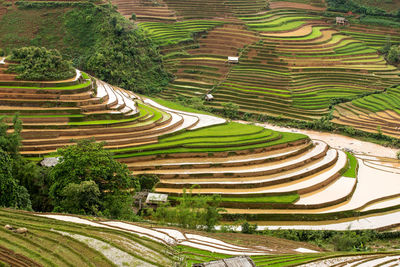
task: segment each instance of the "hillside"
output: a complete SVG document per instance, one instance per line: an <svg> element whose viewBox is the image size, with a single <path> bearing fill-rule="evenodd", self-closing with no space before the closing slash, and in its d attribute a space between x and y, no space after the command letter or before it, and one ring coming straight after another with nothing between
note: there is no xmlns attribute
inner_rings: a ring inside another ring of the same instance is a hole
<svg viewBox="0 0 400 267"><path fill-rule="evenodd" d="M378 214L389 210L396 214L398 176L397 172L389 174L393 168L387 160L375 160L365 155L357 155L331 148L323 141L311 140L305 135L287 132L277 132L258 126L235 123L214 116L170 109L144 97L106 83L77 70L74 78L62 81L28 81L18 80L16 74L8 73L7 69L15 63L5 61L1 66L0 109L3 114L10 117L18 110L23 123L21 155L37 162L44 157L54 156L58 148L74 144L79 140L90 138L106 142L104 147L112 151L116 159L125 164L135 175L154 174L161 178L154 191L161 193L168 193L172 201L179 201L185 189L197 186L192 192L204 195L220 194L221 198L220 206L226 209L224 219L230 221L242 218L261 221L310 220L324 221L333 218L352 218L359 215ZM395 224L389 222L379 222L372 228L379 228ZM378 183L370 174L386 178L386 183ZM380 189L374 193L366 195L370 185Z"/></svg>
<svg viewBox="0 0 400 267"><path fill-rule="evenodd" d="M207 105L215 109L221 109L223 103L230 102L237 104L242 115L260 120L271 117L301 120L313 120L330 115L333 103L355 99L374 93L381 92L399 83L399 72L396 67L389 65L378 52L386 43L389 35L393 45L400 42L398 28L368 26L359 23L376 18L362 17L358 20L350 18L351 24L343 27L335 25L334 17L343 14L325 13L326 4L322 1L295 1L289 2L271 1L269 10L266 10L266 1L229 1L224 4L208 1L199 7L190 1L163 1L156 5L146 4L142 1L123 1L115 0L118 10L125 16L136 13L138 24L160 45L166 66L176 77L161 94L163 98L174 100L177 95L188 97L201 97L207 93L212 93L215 100ZM396 106L386 107L390 114L378 121L383 133L394 137L397 125L389 121L396 121ZM354 123L346 123L346 114L340 105L333 115L339 118L333 122L364 130L368 128ZM239 64L227 64L227 56L240 56ZM375 125L374 117L381 115L366 114L368 122ZM367 131L377 133L376 127ZM350 110L358 114L351 106Z"/></svg>
<svg viewBox="0 0 400 267"><path fill-rule="evenodd" d="M56 48L67 58L74 62L75 67L88 71L102 79L129 90L147 94L158 92L169 80L169 76L164 70L157 47L150 41L142 31L136 29L109 5L96 5L87 2L67 3L69 2L47 3L16 2L15 4L7 8L7 12L1 16L0 29L0 47L6 52L10 52L14 48L29 46L43 46L47 48ZM8 6L7 2L2 2L0 7Z"/></svg>
<svg viewBox="0 0 400 267"><path fill-rule="evenodd" d="M400 71L395 64L400 63L400 19L394 11L397 1L387 1L382 12L374 1L299 0L285 1L248 0L182 0L113 0L112 3L71 1L0 1L0 176L0 203L13 203L0 208L0 266L190 266L195 263L247 255L259 266L395 266L400 260L399 249L400 197L400 164L395 151L358 140L400 146ZM99 158L91 150L72 155L72 168L64 168L66 148L87 149L79 146L85 142L92 145ZM145 199L149 192L165 194L166 204ZM21 234L5 225L28 228L28 233ZM335 24L338 16L347 18L345 25ZM110 162L121 169L104 167L103 162ZM230 56L238 57L238 63L228 62ZM301 128L328 132L301 132ZM50 161L50 166L41 166L42 160ZM208 93L213 95L210 101L203 100ZM388 59L397 51L394 62ZM68 205L76 207L72 212Z"/></svg>
<svg viewBox="0 0 400 267"><path fill-rule="evenodd" d="M265 236L257 237L258 246L249 246L245 245L252 236L240 234L228 234L209 237L204 233L176 228L164 227L154 227L144 224L104 220L93 220L76 216L51 214L36 214L6 209L0 209L0 223L10 225L14 227L26 227L29 231L25 234L19 234L1 227L0 250L0 264L15 266L116 266L190 266L195 263L232 257L232 255L249 255L257 266L291 266L309 262L316 261L317 266L323 262L349 263L356 262L374 263L378 262L391 264L400 258L398 253L363 254L358 256L346 253L330 253L318 251L316 247L305 243L291 241Z"/></svg>

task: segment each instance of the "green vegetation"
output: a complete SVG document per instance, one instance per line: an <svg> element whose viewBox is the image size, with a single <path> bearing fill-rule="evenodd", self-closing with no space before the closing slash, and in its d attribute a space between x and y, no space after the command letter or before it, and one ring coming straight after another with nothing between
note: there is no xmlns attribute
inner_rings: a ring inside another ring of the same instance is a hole
<svg viewBox="0 0 400 267"><path fill-rule="evenodd" d="M11 207L31 210L31 203L27 189L22 185L21 185L30 174L31 169L34 168L34 164L29 163L19 155L19 149L21 142L20 133L22 129L22 125L17 115L13 120L13 130L11 133L7 133L8 125L4 123L2 119L0 121L0 190L0 206L7 207Z"/></svg>
<svg viewBox="0 0 400 267"><path fill-rule="evenodd" d="M130 207L132 199L130 192L132 188L139 189L138 181L132 176L126 166L114 160L111 153L103 149L104 144L86 140L77 143L77 145L62 148L57 151L60 157L60 162L50 170L51 181L50 196L53 202L55 211L60 211L83 214L99 215L99 214L114 218L119 218L132 219L134 216Z"/></svg>
<svg viewBox="0 0 400 267"><path fill-rule="evenodd" d="M17 79L28 81L52 81L69 79L73 77L76 73L70 62L64 60L58 51L53 49L48 51L46 48L30 47L23 47L25 48L13 49L7 59L17 63L17 64L9 66L8 71L18 73Z"/></svg>
<svg viewBox="0 0 400 267"><path fill-rule="evenodd" d="M66 29L65 37L65 41L71 48L76 49L74 57L74 62L77 67L89 70L98 78L120 87L140 93L152 93L160 91L162 86L165 86L169 80L168 74L164 71L161 57L158 52L157 48L141 29L135 27L110 6L106 5L102 6L94 6L74 9L65 14L64 24Z"/></svg>
<svg viewBox="0 0 400 267"><path fill-rule="evenodd" d="M194 41L195 34L203 33L211 29L216 26L223 24L223 22L216 21L198 20L191 20L189 21L172 23L152 22L143 22L139 23L139 26L144 29L147 34L158 44L162 46L177 44L183 42L190 42Z"/></svg>
<svg viewBox="0 0 400 267"><path fill-rule="evenodd" d="M349 152L345 152L347 156L348 160L348 168L346 171L343 175L343 176L347 177L356 178L357 176L358 167L358 163L357 159L353 154Z"/></svg>
<svg viewBox="0 0 400 267"><path fill-rule="evenodd" d="M162 267L167 266L173 266L179 262L176 252L174 248L144 237L140 237L134 234L116 230L96 227L51 219L24 212L17 211L9 209L0 209L0 225L2 225L0 232L0 246L9 248L16 253L22 254L42 266L116 266L102 253L112 246L130 255L135 260L129 265L149 265ZM3 226L8 224L14 227L26 227L29 232L25 235L21 235L5 229ZM97 240L105 243L104 245L94 248L88 245L87 241L77 239L76 235L82 236L88 239ZM142 254L144 249L147 254Z"/></svg>
<svg viewBox="0 0 400 267"><path fill-rule="evenodd" d="M358 1L352 0L327 0L328 6L328 10L344 12L348 12L350 11L356 13L367 15L378 16L394 16L394 14L393 13L389 13L382 9L375 6L371 6L362 4Z"/></svg>
<svg viewBox="0 0 400 267"><path fill-rule="evenodd" d="M271 131L261 127L231 122L231 123L190 131L186 131L169 136L160 137L158 143L130 148L126 148L115 150L116 158L163 154L194 152L209 152L230 151L259 148L270 146L307 138L305 135L290 133L280 133Z"/></svg>
<svg viewBox="0 0 400 267"><path fill-rule="evenodd" d="M309 242L326 249L338 251L368 251L375 250L378 242L390 240L396 241L400 236L399 232L380 232L373 230L341 231L329 231L293 230L265 230L256 234L260 234L278 237L296 241Z"/></svg>
<svg viewBox="0 0 400 267"><path fill-rule="evenodd" d="M153 218L162 223L176 224L177 225L184 228L197 229L204 229L208 231L213 231L215 226L217 225L221 217L220 212L224 211L223 209L218 207L221 200L219 195L210 196L194 195L190 192L188 193L184 190L182 197L178 199L179 203L172 208L169 203L159 206L155 212L151 214Z"/></svg>
<svg viewBox="0 0 400 267"><path fill-rule="evenodd" d="M76 6L72 5L67 9L55 6L50 3L45 2L29 6L22 5L19 9L12 8L7 14L0 18L0 34L3 38L0 42L0 46L10 53L11 48L35 45L50 48L57 48L67 59L72 60L74 67L87 71L101 79L126 89L148 94L158 92L168 83L170 77L164 69L161 57L155 44L148 38L143 30L135 26L121 15L110 5L97 5L88 3Z"/></svg>

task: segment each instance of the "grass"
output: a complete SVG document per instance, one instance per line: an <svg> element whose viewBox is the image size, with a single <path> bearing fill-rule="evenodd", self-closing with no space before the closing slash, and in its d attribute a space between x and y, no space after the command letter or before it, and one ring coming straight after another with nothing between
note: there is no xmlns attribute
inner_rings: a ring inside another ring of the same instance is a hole
<svg viewBox="0 0 400 267"><path fill-rule="evenodd" d="M348 177L355 178L357 177L358 166L358 162L356 157L351 153L349 152L345 152L347 156L348 160L349 167L343 175L344 177Z"/></svg>
<svg viewBox="0 0 400 267"><path fill-rule="evenodd" d="M261 127L257 126L242 124L232 122L227 124L208 127L191 131L184 131L174 135L161 137L158 143L130 148L119 149L112 151L116 154L116 158L125 157L129 157L145 155L151 155L177 153L192 152L216 152L231 151L267 147L273 145L308 138L304 135L289 133L280 133L265 129Z"/></svg>
<svg viewBox="0 0 400 267"><path fill-rule="evenodd" d="M221 201L223 202L248 203L282 203L289 204L294 202L299 199L299 195L297 194L290 194L288 195L271 196L255 197L221 197ZM169 199L177 201L179 201L183 198L180 197L170 196Z"/></svg>
<svg viewBox="0 0 400 267"><path fill-rule="evenodd" d="M0 86L0 88L9 88L22 89L41 90L71 90L82 89L91 85L91 80L85 80L85 82L83 83L78 84L69 86L59 87L39 87L31 86L33 87L25 86Z"/></svg>

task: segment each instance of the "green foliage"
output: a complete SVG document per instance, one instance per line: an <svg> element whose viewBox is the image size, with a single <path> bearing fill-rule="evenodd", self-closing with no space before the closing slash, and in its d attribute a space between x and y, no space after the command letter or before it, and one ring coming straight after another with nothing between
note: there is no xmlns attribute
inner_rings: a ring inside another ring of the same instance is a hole
<svg viewBox="0 0 400 267"><path fill-rule="evenodd" d="M55 49L47 50L46 48L32 47L25 47L23 48L13 49L8 59L18 63L9 67L9 71L18 73L17 78L21 80L44 81L62 80L70 78L74 76L75 72L70 62L63 59L59 52Z"/></svg>
<svg viewBox="0 0 400 267"><path fill-rule="evenodd" d="M105 207L100 207L99 211L111 210L114 204L112 201L117 200L130 195L129 190L133 188L138 188L139 186L136 179L131 175L127 167L112 158L112 154L108 151L103 149L103 143L96 143L92 140L82 140L75 145L62 148L57 151L61 157L60 161L50 172L51 185L50 190L50 195L56 210L70 211L71 205L65 205L70 203L71 192L78 190L90 190L93 204L88 207L83 203L75 203L80 209L91 214L97 209L97 201L95 201L96 191L93 187L88 186L88 184L80 184L84 181L92 181L97 185L100 192L99 200ZM116 212L107 211L114 217ZM73 186L68 186L75 183L79 187Z"/></svg>
<svg viewBox="0 0 400 267"><path fill-rule="evenodd" d="M4 56L5 54L4 50L1 48L0 49L0 56Z"/></svg>
<svg viewBox="0 0 400 267"><path fill-rule="evenodd" d="M368 250L368 243L378 239L396 238L399 234L392 235L388 235L385 233L380 233L373 230L341 231L335 231L325 230L321 231L303 230L264 230L263 234L296 241L307 242L311 242L320 246L333 246L336 251L363 251Z"/></svg>
<svg viewBox="0 0 400 267"><path fill-rule="evenodd" d="M157 47L144 33L141 29L137 27L127 20L109 5L97 6L84 7L86 8L73 9L66 14L64 19L66 32L65 41L71 48L68 52L74 57L74 62L79 68L87 70L99 78L117 86L140 93L149 94L159 92L169 81L170 77L163 67L162 59L160 55Z"/></svg>
<svg viewBox="0 0 400 267"><path fill-rule="evenodd" d="M148 190L152 190L154 187L159 181L159 179L157 175L149 174L143 174L138 176L138 180L140 184L140 189L142 190L146 189Z"/></svg>
<svg viewBox="0 0 400 267"><path fill-rule="evenodd" d="M389 62L387 63L394 64L399 64L400 60L400 47L396 45L392 45L394 46L391 46L385 58Z"/></svg>
<svg viewBox="0 0 400 267"><path fill-rule="evenodd" d="M137 18L135 13L132 13L131 18L131 20L136 21Z"/></svg>
<svg viewBox="0 0 400 267"><path fill-rule="evenodd" d="M241 225L241 232L245 234L251 234L256 233L257 228L257 224L251 224L246 221L244 221Z"/></svg>
<svg viewBox="0 0 400 267"><path fill-rule="evenodd" d="M100 195L100 191L98 185L93 181L82 181L80 184L71 183L64 187L61 193L63 200L61 201L61 205L65 211L70 213L87 214L97 214L100 203L99 197Z"/></svg>
<svg viewBox="0 0 400 267"><path fill-rule="evenodd" d="M378 16L392 16L392 14L388 13L384 10L379 8L360 4L356 2L353 0L327 0L328 6L328 10L331 11L347 12L351 11L351 12L360 14Z"/></svg>
<svg viewBox="0 0 400 267"><path fill-rule="evenodd" d="M19 185L17 180L13 176L12 169L13 165L11 157L4 151L0 148L0 192L2 192L0 195L0 206L20 208L29 209L31 205L28 192L24 187Z"/></svg>
<svg viewBox="0 0 400 267"><path fill-rule="evenodd" d="M231 102L225 102L227 103L222 103L222 107L223 107L222 111L224 116L231 119L237 119L239 114L239 107L238 105Z"/></svg>
<svg viewBox="0 0 400 267"><path fill-rule="evenodd" d="M32 165L25 165L26 161L22 159L19 153L19 148L21 140L20 133L22 129L21 122L16 115L13 120L13 132L7 133L8 125L0 120L0 192L7 192L7 194L1 193L0 196L0 206L20 208L31 210L31 203L27 189L23 186L20 185L20 180L22 176L29 175L28 169Z"/></svg>
<svg viewBox="0 0 400 267"><path fill-rule="evenodd" d="M400 159L400 152L399 150L396 154L397 159Z"/></svg>
<svg viewBox="0 0 400 267"><path fill-rule="evenodd" d="M185 107L188 107L197 110L199 110L209 112L212 110L210 108L204 105L204 101L202 98L198 97L187 97L182 95L178 95L175 100L177 103Z"/></svg>
<svg viewBox="0 0 400 267"><path fill-rule="evenodd" d="M220 213L224 209L219 208L220 196L215 195L211 196L193 195L184 191L179 203L179 204L172 208L169 203L159 206L154 214L152 215L154 219L164 223L171 223L176 224L181 227L192 229L204 229L208 231L214 230L215 225L217 225L221 217Z"/></svg>
<svg viewBox="0 0 400 267"><path fill-rule="evenodd" d="M355 178L357 177L358 163L357 159L352 153L346 152L345 152L347 156L348 160L348 168L344 174L343 175L343 176L348 177Z"/></svg>

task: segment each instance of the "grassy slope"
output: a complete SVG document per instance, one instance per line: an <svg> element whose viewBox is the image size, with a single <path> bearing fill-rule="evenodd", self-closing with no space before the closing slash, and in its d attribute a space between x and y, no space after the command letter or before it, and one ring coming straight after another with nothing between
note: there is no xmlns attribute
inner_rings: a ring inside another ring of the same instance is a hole
<svg viewBox="0 0 400 267"><path fill-rule="evenodd" d="M14 8L10 10L1 18L0 27L0 47L1 47L7 50L17 47L21 47L31 45L40 46L44 46L48 48L54 48L65 51L66 47L63 41L64 32L63 17L65 13L65 9L61 8L56 8L45 10L18 10Z"/></svg>
<svg viewBox="0 0 400 267"><path fill-rule="evenodd" d="M391 12L395 11L400 8L400 0L354 0L354 1L359 3L365 5L373 7L377 7L385 10L389 12Z"/></svg>

